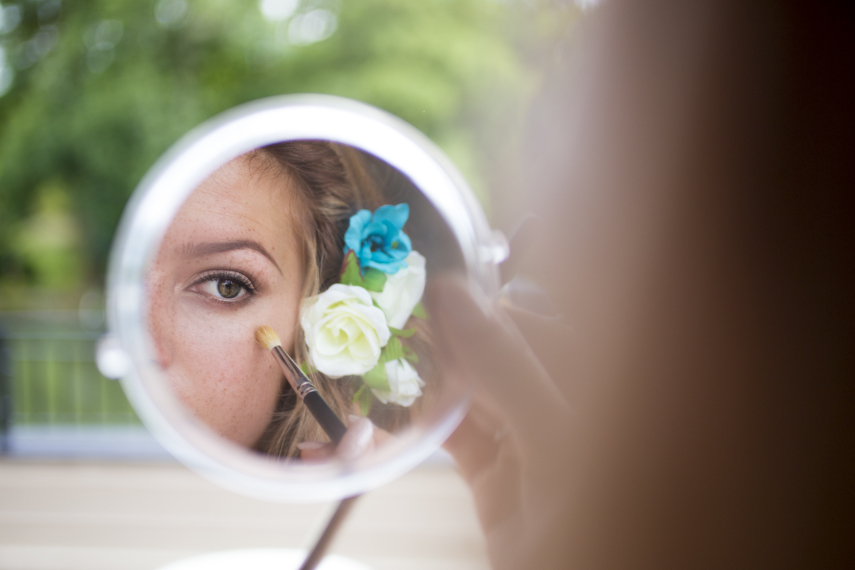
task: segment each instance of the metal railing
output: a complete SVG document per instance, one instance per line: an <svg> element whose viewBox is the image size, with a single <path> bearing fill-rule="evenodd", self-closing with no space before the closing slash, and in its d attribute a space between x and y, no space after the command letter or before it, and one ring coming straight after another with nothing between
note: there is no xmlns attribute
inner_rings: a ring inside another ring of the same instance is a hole
<svg viewBox="0 0 855 570"><path fill-rule="evenodd" d="M77 312L0 312L0 433L6 435L13 426L65 426L140 425L139 421L127 400L118 382L106 379L98 372L94 359L95 344L104 332L84 328L76 318Z"/></svg>

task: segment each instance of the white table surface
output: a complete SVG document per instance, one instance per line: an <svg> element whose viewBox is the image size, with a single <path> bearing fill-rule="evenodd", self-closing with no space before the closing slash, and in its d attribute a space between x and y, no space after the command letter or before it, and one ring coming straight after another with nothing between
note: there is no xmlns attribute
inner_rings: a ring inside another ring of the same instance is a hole
<svg viewBox="0 0 855 570"><path fill-rule="evenodd" d="M330 512L331 505L282 505L246 498L218 488L174 462L109 462L0 459L0 570L151 570L188 557L235 549L306 548ZM378 570L488 570L486 550L468 490L452 465L436 463L422 467L359 500L330 551Z"/></svg>

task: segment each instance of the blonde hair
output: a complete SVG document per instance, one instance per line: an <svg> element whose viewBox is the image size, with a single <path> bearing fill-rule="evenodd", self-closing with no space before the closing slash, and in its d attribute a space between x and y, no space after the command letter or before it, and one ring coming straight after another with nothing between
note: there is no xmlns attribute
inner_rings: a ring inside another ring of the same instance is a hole
<svg viewBox="0 0 855 570"><path fill-rule="evenodd" d="M260 156L274 161L287 178L289 190L294 192L297 217L293 222L299 229L296 233L303 255L304 279L303 298L314 296L338 281L344 256L344 236L351 216L361 209L374 210L385 202L380 187L382 175L362 153L353 148L324 141L296 141L272 145L255 151L253 158ZM257 450L276 456L299 456L297 444L303 441L326 441L327 437L287 382L283 382L283 390L275 412L266 431L256 446ZM310 376L317 389L337 415L344 420L357 409L351 400L360 383L355 377L333 380L314 370ZM373 421L385 429L391 429L409 422L410 409L392 405L384 406L375 401L371 416ZM302 329L297 321L295 325L295 341L294 356L298 363L307 362L307 352ZM429 332L423 323L412 343L422 353L429 345Z"/></svg>

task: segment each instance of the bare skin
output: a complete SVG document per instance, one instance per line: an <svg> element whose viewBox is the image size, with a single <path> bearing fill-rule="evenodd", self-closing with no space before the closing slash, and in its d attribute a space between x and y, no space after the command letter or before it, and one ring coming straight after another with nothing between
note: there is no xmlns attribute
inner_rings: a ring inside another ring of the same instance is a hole
<svg viewBox="0 0 855 570"><path fill-rule="evenodd" d="M178 396L194 415L222 437L244 446L253 447L268 426L283 385L283 375L273 359L254 340L254 330L264 324L276 329L286 350L293 350L304 272L301 252L292 219L294 205L281 170L261 167L265 158L244 156L227 163L199 186L181 208L166 235L148 277L151 329L159 361Z"/></svg>

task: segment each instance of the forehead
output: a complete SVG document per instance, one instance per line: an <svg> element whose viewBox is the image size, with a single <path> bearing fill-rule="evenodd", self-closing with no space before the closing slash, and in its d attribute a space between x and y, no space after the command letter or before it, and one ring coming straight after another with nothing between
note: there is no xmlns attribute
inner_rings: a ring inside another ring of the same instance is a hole
<svg viewBox="0 0 855 570"><path fill-rule="evenodd" d="M270 158L262 154L240 156L221 167L198 186L182 206L168 232L178 239L193 241L215 237L219 239L229 238L261 240L272 245L295 240L294 220L299 218L294 210L296 203L292 182L287 173Z"/></svg>

